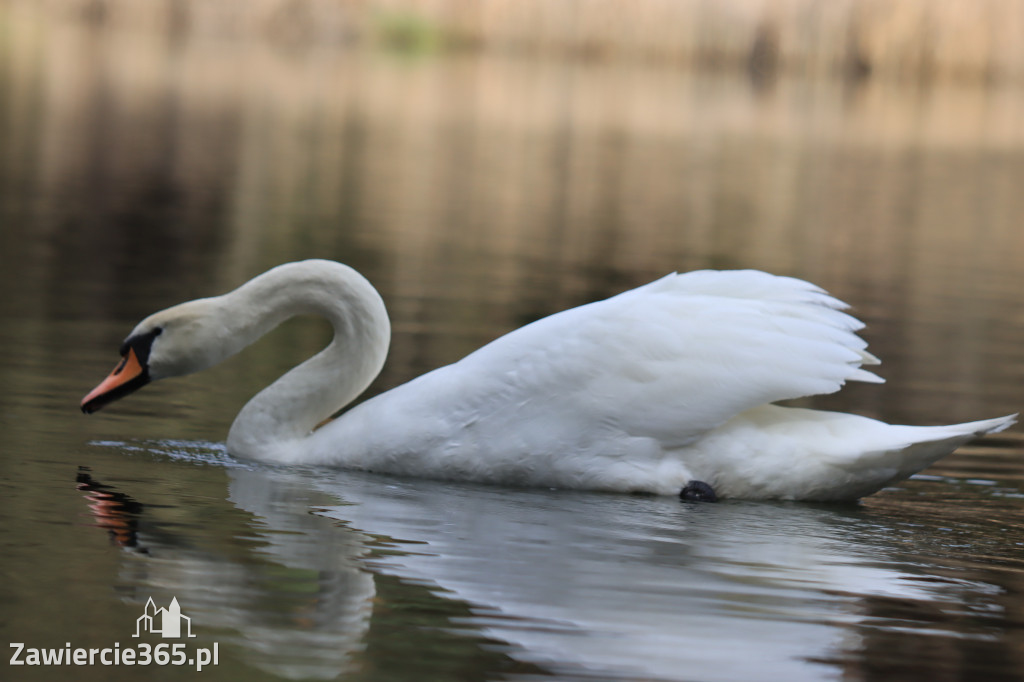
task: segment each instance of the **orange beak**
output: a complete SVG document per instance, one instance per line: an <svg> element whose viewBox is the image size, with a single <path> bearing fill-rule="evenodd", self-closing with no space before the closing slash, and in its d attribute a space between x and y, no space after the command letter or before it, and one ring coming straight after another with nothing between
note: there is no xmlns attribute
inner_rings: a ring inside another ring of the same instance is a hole
<svg viewBox="0 0 1024 682"><path fill-rule="evenodd" d="M130 347L110 375L85 396L81 402L81 410L87 414L97 411L107 404L136 390L149 382L148 370L140 363L134 349Z"/></svg>

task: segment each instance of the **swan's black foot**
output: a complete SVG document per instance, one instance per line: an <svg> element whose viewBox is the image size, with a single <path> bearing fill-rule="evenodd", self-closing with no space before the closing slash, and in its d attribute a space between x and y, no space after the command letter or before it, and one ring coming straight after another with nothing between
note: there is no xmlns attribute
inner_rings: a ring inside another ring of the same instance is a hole
<svg viewBox="0 0 1024 682"><path fill-rule="evenodd" d="M680 499L684 501L693 502L717 502L718 498L712 487L706 483L701 481L691 480L684 486L680 492Z"/></svg>

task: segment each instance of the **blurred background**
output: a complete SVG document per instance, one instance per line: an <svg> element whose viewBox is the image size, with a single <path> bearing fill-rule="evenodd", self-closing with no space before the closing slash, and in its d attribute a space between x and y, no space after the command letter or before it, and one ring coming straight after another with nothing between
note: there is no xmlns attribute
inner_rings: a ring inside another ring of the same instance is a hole
<svg viewBox="0 0 1024 682"><path fill-rule="evenodd" d="M646 642L673 633L659 653L673 673L692 649L710 657L693 679L738 679L736 650L806 662L785 679L1020 679L1024 654L1024 446L1017 427L851 509L735 504L695 510L671 500L616 499L317 475L289 482L287 470L250 474L219 447L236 412L253 393L327 343L330 331L319 321L291 322L245 353L208 373L148 388L87 419L77 401L113 367L121 340L142 316L187 299L222 293L281 261L331 257L360 269L382 292L395 326L390 359L371 394L458 358L499 335L552 312L614 294L679 269L756 268L809 279L853 305L887 385L853 386L810 403L898 422L928 424L989 418L1021 410L1024 400L1024 2L994 0L0 0L0 534L0 638L40 646L105 646L128 633L149 594L175 594L203 632L223 637L224 662L212 679L301 679L310 646L325 656L320 678L353 668L370 680L399 660L406 680L494 679L533 658L503 651L531 628L471 620L468 614L523 613L524 597L497 603L465 595L505 594L515 562L540 553L536 602L547 607L579 585L601 585L556 615L581 645L606 630L587 619L594 604L609 607L609 633L629 614ZM542 518L521 524L522 544L485 551L459 533L439 544L458 496L473 500L462 520L538 508ZM382 570L380 555L406 562L388 537L410 540L416 556L493 558L469 582L444 582L444 571ZM692 609L717 617L726 639L707 646ZM781 650L773 637L799 621L816 635ZM133 669L78 669L82 679L133 679ZM469 628L505 642L502 649L457 635ZM390 496L415 503L389 512L371 505ZM310 516L310 507L340 501L332 519ZM586 679L637 679L611 666ZM632 579L653 566L667 573L645 586ZM667 613L695 632L661 627ZM580 569L580 548L592 550L594 564ZM552 638L547 621L535 625L540 640ZM650 613L637 594L651 587Z"/></svg>
<svg viewBox="0 0 1024 682"><path fill-rule="evenodd" d="M935 422L993 416L1018 409L1024 368L1024 318L1018 293L1024 284L1024 40L1024 4L985 0L644 0L486 0L0 0L0 238L4 313L119 324L95 336L111 350L138 318L174 302L227 290L280 261L313 256L341 259L363 271L382 291L395 321L393 357L378 389L459 357L497 335L543 315L623 290L677 269L753 267L808 278L853 304L891 385L854 391L835 404L886 418ZM291 338L266 353L281 360L244 388L253 390L324 342L323 333L304 345Z"/></svg>

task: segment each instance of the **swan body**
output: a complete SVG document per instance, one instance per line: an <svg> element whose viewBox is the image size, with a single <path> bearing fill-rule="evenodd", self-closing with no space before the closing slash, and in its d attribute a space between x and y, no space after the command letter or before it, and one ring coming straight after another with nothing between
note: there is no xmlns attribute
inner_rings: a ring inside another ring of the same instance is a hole
<svg viewBox="0 0 1024 682"><path fill-rule="evenodd" d="M608 299L558 313L511 332L458 361L363 402L317 429L317 425L356 398L382 369L391 329L381 297L357 271L333 261L312 260L278 266L225 295L180 304L144 319L125 340L119 367L81 402L89 413L153 380L200 371L234 354L291 316L308 313L326 316L336 333L329 346L261 391L241 410L228 435L228 450L237 456L275 463L329 465L399 474L515 485L676 494L693 481L707 482L719 496L752 499L853 500L914 474L974 437L1008 428L1016 416L945 426L898 426L855 415L773 405L774 401L835 392L847 381L882 382L863 366L878 364L856 333L863 324L840 310L846 306L805 281L753 271L702 271L672 275Z"/></svg>

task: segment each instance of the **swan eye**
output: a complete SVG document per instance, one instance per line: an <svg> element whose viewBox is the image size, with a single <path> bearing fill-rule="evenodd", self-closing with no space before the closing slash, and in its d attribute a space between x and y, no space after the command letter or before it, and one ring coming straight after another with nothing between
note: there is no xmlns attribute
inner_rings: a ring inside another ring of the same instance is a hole
<svg viewBox="0 0 1024 682"><path fill-rule="evenodd" d="M128 354L129 349L133 349L140 363L144 366L146 365L149 357L154 339L163 332L163 327L156 327L148 332L131 336L124 341L120 349L120 355L123 357Z"/></svg>

